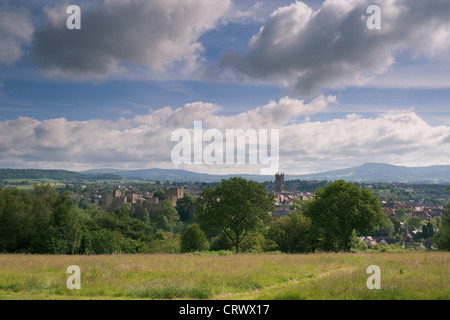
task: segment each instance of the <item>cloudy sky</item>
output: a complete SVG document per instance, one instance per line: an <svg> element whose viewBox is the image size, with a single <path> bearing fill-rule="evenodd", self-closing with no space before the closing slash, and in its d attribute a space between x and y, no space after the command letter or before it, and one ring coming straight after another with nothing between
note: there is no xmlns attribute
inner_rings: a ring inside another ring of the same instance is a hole
<svg viewBox="0 0 450 320"><path fill-rule="evenodd" d="M225 133L226 129L279 129L279 169L290 174L312 173L361 165L367 162L381 162L395 165L418 166L450 164L450 0L312 0L308 1L208 0L80 0L75 2L55 0L1 0L0 5L0 168L46 168L76 170L99 168L139 169L150 168L175 168L208 173L259 173L261 166L248 164L208 165L174 165L170 154L176 144L170 134L179 127L191 130L195 121L202 121L204 129L213 128ZM68 30L67 6L77 4L81 10L81 30ZM369 29L367 8L374 4L381 8L381 29Z"/></svg>

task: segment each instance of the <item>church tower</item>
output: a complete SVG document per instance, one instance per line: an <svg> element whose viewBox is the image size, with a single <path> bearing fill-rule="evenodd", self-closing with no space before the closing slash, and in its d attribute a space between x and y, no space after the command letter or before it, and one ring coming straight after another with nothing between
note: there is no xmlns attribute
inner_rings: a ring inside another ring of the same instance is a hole
<svg viewBox="0 0 450 320"><path fill-rule="evenodd" d="M284 192L284 173L279 173L275 174L275 192L280 193Z"/></svg>

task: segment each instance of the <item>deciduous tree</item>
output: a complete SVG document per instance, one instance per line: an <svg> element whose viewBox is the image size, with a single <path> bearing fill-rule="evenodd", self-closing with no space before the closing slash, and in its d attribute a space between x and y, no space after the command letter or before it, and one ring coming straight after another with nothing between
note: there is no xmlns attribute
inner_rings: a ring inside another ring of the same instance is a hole
<svg viewBox="0 0 450 320"><path fill-rule="evenodd" d="M353 183L342 180L329 183L324 189L317 188L314 200L306 204L303 210L304 214L311 219L311 228L312 236L318 240L319 248L328 251L350 251L352 240L352 235L356 231L357 234L364 235L370 234L380 227L385 225L387 218L382 209L381 204L376 196L366 189L360 188Z"/></svg>
<svg viewBox="0 0 450 320"><path fill-rule="evenodd" d="M263 185L259 183L239 177L234 177L229 179L224 179L219 183L215 189L208 188L203 190L196 203L196 214L203 229L209 232L223 232L232 242L237 254L239 251L240 247L262 232L266 227L267 223L271 220L270 212L274 209L274 200L273 196L267 194Z"/></svg>

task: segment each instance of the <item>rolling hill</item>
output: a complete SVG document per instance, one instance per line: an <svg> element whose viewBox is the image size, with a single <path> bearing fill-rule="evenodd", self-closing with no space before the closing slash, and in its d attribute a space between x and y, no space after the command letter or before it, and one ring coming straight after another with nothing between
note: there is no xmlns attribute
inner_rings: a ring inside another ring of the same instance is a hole
<svg viewBox="0 0 450 320"><path fill-rule="evenodd" d="M313 174L301 175L290 175L286 173L285 180L303 180L307 181L316 180L318 181L327 180L331 181L341 179L348 181L369 183L374 182L435 183L450 183L450 166L409 167L392 165L379 163L366 163L366 164L356 167ZM186 182L192 182L196 181L207 182L215 182L235 176L239 176L261 182L274 180L274 176L252 175L214 175L203 173L198 173L182 170L158 169L130 170L100 169L96 169L85 172L93 174L113 174L120 175L127 179L135 179Z"/></svg>

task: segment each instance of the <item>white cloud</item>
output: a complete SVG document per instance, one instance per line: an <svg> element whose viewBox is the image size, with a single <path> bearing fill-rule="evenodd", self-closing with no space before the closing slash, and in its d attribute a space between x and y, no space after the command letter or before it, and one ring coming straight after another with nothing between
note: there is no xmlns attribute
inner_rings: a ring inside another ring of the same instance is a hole
<svg viewBox="0 0 450 320"><path fill-rule="evenodd" d="M333 169L349 167L367 162L376 162L412 166L420 166L440 164L450 164L450 161L446 155L450 153L450 144L445 142L446 137L450 134L450 126L440 126L432 127L412 111L392 111L374 119L370 119L354 114L349 115L345 118L324 122L314 122L298 124L284 128L282 135L284 139L281 145L286 161L285 165L289 168L293 168L297 162L297 168L316 173L323 166Z"/></svg>
<svg viewBox="0 0 450 320"><path fill-rule="evenodd" d="M104 167L139 169L155 167L162 168L175 168L171 161L171 151L176 143L171 141L171 131L180 128L192 129L194 121L203 121L203 128L232 129L280 129L280 168L290 174L315 172L361 164L365 162L383 162L400 165L415 165L450 164L450 126L431 126L412 111L389 112L376 118L367 118L360 115L351 114L344 118L321 122L304 121L306 116L325 111L329 105L335 103L335 97L321 97L308 103L287 97L253 110L230 116L220 115L221 106L202 102L191 103L176 109L168 107L157 110L151 110L145 115L138 115L131 119L122 119L116 122L100 120L81 121L69 121L65 119L53 119L41 121L26 117L0 122L0 166L54 168L77 170ZM259 173L259 166L241 165L185 166L178 167L193 171L223 173Z"/></svg>
<svg viewBox="0 0 450 320"><path fill-rule="evenodd" d="M260 32L251 39L248 52L243 56L234 52L227 52L218 64L208 69L207 74L211 76L237 80L261 80L282 83L299 94L306 96L317 95L323 88L340 88L356 85L363 85L374 76L385 73L394 63L399 50L411 51L414 57L424 56L436 59L447 59L450 37L449 26L450 2L438 0L423 1L419 0L353 0L349 1L339 0L326 0L318 10L314 10L300 0L288 6L278 8L273 12L267 22L261 27ZM368 5L377 4L381 9L381 30L369 30L366 26L366 21L369 16L366 12Z"/></svg>
<svg viewBox="0 0 450 320"><path fill-rule="evenodd" d="M27 10L23 8L16 8L9 6L6 4L0 4L0 64L10 65L21 58L24 50L23 47L28 44L31 39L33 32L33 27L30 16Z"/></svg>
<svg viewBox="0 0 450 320"><path fill-rule="evenodd" d="M31 52L31 56L36 65L53 75L78 78L101 78L124 72L129 66L145 67L154 72L165 72L169 69L176 67L190 72L196 69L204 50L202 44L198 41L202 34L217 26L221 17L227 13L230 6L231 0L201 0L197 1L167 0L106 0L100 5L86 8L82 7L81 30L68 30L65 23L68 16L60 5L46 10L48 23L40 30L35 33Z"/></svg>

